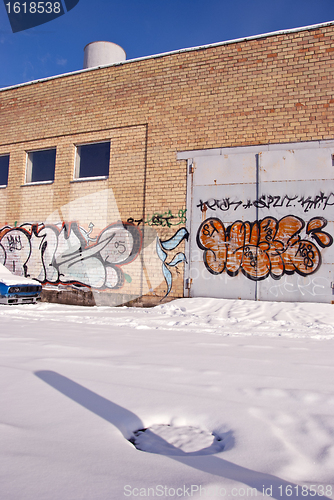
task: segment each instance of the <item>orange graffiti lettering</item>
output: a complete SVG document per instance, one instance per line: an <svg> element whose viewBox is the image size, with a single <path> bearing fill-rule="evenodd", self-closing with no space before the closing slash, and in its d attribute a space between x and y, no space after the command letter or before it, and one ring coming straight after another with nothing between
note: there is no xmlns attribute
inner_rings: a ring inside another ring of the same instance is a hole
<svg viewBox="0 0 334 500"><path fill-rule="evenodd" d="M197 244L204 252L203 257L204 263L209 272L213 274L220 274L225 271L230 276L235 276L241 271L248 278L255 281L264 279L270 276L274 279L280 279L283 274L291 274L296 273L303 276L315 273L321 264L321 254L316 242L322 249L332 245L333 239L331 235L322 230L327 224L327 220L321 217L312 218L306 225L306 234L303 240L300 234L305 226L305 222L297 216L289 215L279 220L273 217L267 217L254 223L237 221L226 228L221 220L217 218L206 219L200 226L197 235Z"/></svg>

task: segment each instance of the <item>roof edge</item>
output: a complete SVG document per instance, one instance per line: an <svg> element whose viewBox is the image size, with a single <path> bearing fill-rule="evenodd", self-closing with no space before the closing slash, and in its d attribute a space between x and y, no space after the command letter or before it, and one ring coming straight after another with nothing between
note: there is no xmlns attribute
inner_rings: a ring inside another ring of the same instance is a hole
<svg viewBox="0 0 334 500"><path fill-rule="evenodd" d="M6 87L0 88L0 92L22 87L38 83L49 81L54 79L61 78L109 67L118 66L146 60L169 56L181 53L207 49L210 48L237 43L253 40L286 34L297 32L306 31L334 25L334 21L329 21L327 22L301 27L282 30L255 35L219 42L175 50L127 60L115 63L97 66L96 67L83 69L61 74L30 81Z"/></svg>

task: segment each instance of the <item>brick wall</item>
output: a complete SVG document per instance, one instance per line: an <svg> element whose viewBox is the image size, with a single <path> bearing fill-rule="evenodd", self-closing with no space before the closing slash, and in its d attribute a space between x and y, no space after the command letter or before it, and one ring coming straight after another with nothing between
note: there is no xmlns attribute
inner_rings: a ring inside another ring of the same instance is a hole
<svg viewBox="0 0 334 500"><path fill-rule="evenodd" d="M0 91L0 154L11 154L8 187L0 190L0 228L28 223L52 223L76 221L87 230L90 222L95 225L89 237L96 238L106 226L120 219L144 220L144 249L133 262L123 267L131 282L125 280L121 291L131 298L143 294L159 301L167 292L167 283L162 273L162 262L156 256L154 235L165 241L183 226L177 215L186 205L186 162L176 160L177 151L212 148L329 139L334 138L334 99L332 82L334 66L334 28L332 24L309 29L223 44L207 48L186 51L83 72ZM110 176L107 180L73 182L75 144L111 140ZM55 181L49 185L25 186L26 151L57 147ZM171 268L173 286L167 298L183 296L182 263L177 268ZM154 214L168 214L168 210L177 217L169 221L179 224L168 228L162 220L152 218ZM168 255L169 262L174 254L182 250L182 243Z"/></svg>

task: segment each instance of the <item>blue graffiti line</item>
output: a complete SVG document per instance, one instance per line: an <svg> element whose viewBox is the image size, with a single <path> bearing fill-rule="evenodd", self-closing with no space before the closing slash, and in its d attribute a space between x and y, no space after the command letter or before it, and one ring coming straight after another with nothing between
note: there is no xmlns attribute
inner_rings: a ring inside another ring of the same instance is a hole
<svg viewBox="0 0 334 500"><path fill-rule="evenodd" d="M176 232L174 236L167 240L162 241L157 237L156 248L157 254L162 262L162 269L163 273L167 286L167 292L163 298L167 297L171 290L172 286L172 274L169 267L174 267L178 264L182 262L187 262L185 254L182 252L177 253L170 262L166 262L168 255L165 250L169 251L175 249L184 239L188 240L189 236L189 233L186 228L181 228Z"/></svg>
<svg viewBox="0 0 334 500"><path fill-rule="evenodd" d="M173 237L167 240L163 241L160 240L161 242L162 247L166 250L172 250L176 248L181 242L184 239L188 240L189 236L189 234L186 228L182 228L177 231Z"/></svg>

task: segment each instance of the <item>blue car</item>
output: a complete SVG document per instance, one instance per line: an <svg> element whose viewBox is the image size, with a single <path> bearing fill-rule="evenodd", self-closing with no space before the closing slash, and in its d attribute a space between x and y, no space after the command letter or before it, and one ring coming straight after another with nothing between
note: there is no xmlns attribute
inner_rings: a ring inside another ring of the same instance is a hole
<svg viewBox="0 0 334 500"><path fill-rule="evenodd" d="M14 304L35 303L41 299L41 295L42 287L37 280L30 279L12 274L6 267L0 264L0 304Z"/></svg>

